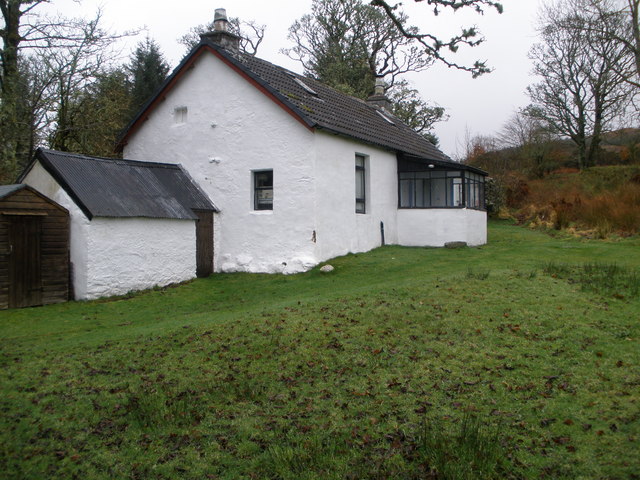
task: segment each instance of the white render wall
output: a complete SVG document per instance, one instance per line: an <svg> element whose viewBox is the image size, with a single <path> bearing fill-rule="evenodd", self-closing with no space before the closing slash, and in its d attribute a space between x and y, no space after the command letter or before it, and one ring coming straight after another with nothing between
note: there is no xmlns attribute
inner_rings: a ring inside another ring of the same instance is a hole
<svg viewBox="0 0 640 480"><path fill-rule="evenodd" d="M470 246L476 246L485 244L487 240L487 219L486 212L477 210L452 208L448 209L398 209L398 244L406 246L427 246L442 247L446 242L463 241Z"/></svg>
<svg viewBox="0 0 640 480"><path fill-rule="evenodd" d="M368 251L381 245L380 222L384 222L385 234L385 241L388 245L397 243L397 163L395 154L375 147L356 142L347 138L319 131L316 136L317 151L316 160L317 183L316 194L318 261L324 261L343 254ZM365 155L365 214L355 213L355 154Z"/></svg>
<svg viewBox="0 0 640 480"><path fill-rule="evenodd" d="M105 218L95 217L90 221L50 174L37 162L23 181L70 211L70 260L72 264L73 287L75 300L93 299L105 296L124 294L132 290L139 290L184 281L195 277L196 259L195 220L128 218Z"/></svg>
<svg viewBox="0 0 640 480"><path fill-rule="evenodd" d="M136 218L116 218L94 217L90 223L87 240L88 260L86 265L87 273L87 289L84 298L90 299L108 296L125 294L129 291L167 285L195 278L196 266L196 251L195 220Z"/></svg>
<svg viewBox="0 0 640 480"><path fill-rule="evenodd" d="M212 54L204 53L197 61L197 66L187 72L129 141L124 150L125 158L182 164L220 210L216 216L214 234L214 267L216 271L282 272L291 273L303 271L317 264L316 245L313 241L315 226L315 135L245 79ZM272 169L274 181L274 211L254 211L253 206L252 170ZM174 117L175 107L187 106L187 123L177 124Z"/></svg>
<svg viewBox="0 0 640 480"><path fill-rule="evenodd" d="M381 245L380 221L384 223L386 244L440 246L449 241L459 240L475 246L486 242L486 214L479 211L451 209L398 210L397 162L395 153L320 130L312 132L246 79L212 54L204 53L182 77L129 140L124 150L124 158L182 164L221 211L215 215L214 242L214 270L220 272L241 271L275 273L292 273L304 271L325 260L351 252L368 251ZM254 211L253 205L252 171L272 169L274 178L274 211ZM355 214L355 153L366 155L366 214ZM186 122L179 122L175 110L182 107L187 107Z"/></svg>

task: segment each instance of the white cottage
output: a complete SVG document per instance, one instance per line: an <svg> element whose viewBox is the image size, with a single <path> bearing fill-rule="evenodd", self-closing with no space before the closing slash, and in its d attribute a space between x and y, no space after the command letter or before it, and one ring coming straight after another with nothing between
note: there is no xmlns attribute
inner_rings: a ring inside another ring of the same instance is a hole
<svg viewBox="0 0 640 480"><path fill-rule="evenodd" d="M388 102L381 90L367 102L342 94L320 83L239 51L237 37L227 31L224 9L216 10L216 30L202 37L201 41L185 58L163 86L131 123L119 144L126 158L180 163L220 209L215 216L214 271L301 272L331 258L351 252L364 252L385 243L412 246L443 246L446 242L461 241L473 246L486 243L486 213L484 207L484 171L452 161L425 139L388 112Z"/></svg>
<svg viewBox="0 0 640 480"><path fill-rule="evenodd" d="M76 299L93 298L177 282L218 271L299 273L331 258L351 252L364 252L386 243L411 246L439 246L455 241L477 246L486 243L486 213L484 207L484 171L453 161L391 114L381 86L367 102L344 95L324 85L238 50L238 38L226 30L226 15L217 10L216 29L201 40L127 128L119 144L126 160L105 159L41 149L20 180L69 210L72 289Z"/></svg>

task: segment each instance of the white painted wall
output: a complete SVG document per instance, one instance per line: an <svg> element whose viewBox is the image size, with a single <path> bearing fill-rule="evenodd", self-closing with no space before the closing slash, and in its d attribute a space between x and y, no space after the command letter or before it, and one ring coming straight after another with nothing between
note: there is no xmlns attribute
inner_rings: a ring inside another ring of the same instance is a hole
<svg viewBox="0 0 640 480"><path fill-rule="evenodd" d="M214 247L214 267L216 271L281 272L290 273L304 271L317 263L316 246L312 239L315 228L314 134L237 73L212 54L205 53L197 62L196 68L188 71L130 140L124 151L125 158L142 160L181 163L205 191L221 211L216 216ZM253 211L252 170L274 169L274 211ZM174 109L185 105L188 111L186 124L175 124Z"/></svg>
<svg viewBox="0 0 640 480"><path fill-rule="evenodd" d="M368 251L381 245L380 221L384 222L386 244L397 243L396 227L397 209L397 165L395 153L364 144L342 137L319 131L316 140L317 153L316 158L317 185L316 194L318 262L349 253ZM360 214L355 212L355 154L365 155L366 213Z"/></svg>
<svg viewBox="0 0 640 480"><path fill-rule="evenodd" d="M431 246L438 247L453 241L463 241L472 246L485 244L487 240L487 221L486 212L469 209L398 209L398 244L408 246Z"/></svg>
<svg viewBox="0 0 640 480"><path fill-rule="evenodd" d="M184 281L195 277L196 259L195 221L189 220L131 218L95 218L90 221L50 174L37 162L23 181L70 211L70 258L72 265L74 299L82 300L122 294L132 290L139 290Z"/></svg>
<svg viewBox="0 0 640 480"><path fill-rule="evenodd" d="M452 209L398 210L396 153L321 131L310 131L238 73L212 54L205 53L197 61L195 68L188 70L124 147L124 157L139 160L181 163L221 210L215 217L214 266L216 271L280 272L289 273L304 271L321 262L346 253L366 251L381 245L380 222L384 222L386 244L442 246L445 242L459 240L475 245L486 243L486 215L482 212ZM252 170L274 169L274 211L253 211ZM355 153L367 156L367 213L355 214ZM186 122L178 122L175 110L187 106Z"/></svg>
<svg viewBox="0 0 640 480"><path fill-rule="evenodd" d="M108 296L124 294L132 290L138 290L185 281L195 277L196 267L196 251L195 224L194 220L137 218L114 218L94 217L88 230L87 292L84 298L90 299Z"/></svg>

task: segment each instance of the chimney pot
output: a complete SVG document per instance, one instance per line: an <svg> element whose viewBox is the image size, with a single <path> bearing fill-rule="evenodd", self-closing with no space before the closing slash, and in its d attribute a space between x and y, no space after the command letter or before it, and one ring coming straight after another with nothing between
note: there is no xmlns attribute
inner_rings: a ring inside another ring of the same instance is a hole
<svg viewBox="0 0 640 480"><path fill-rule="evenodd" d="M238 54L240 50L240 42L241 38L237 35L229 31L229 23L226 12L226 9L222 8L215 9L214 22L214 27L213 31L202 34L201 38L206 39L227 50L234 54Z"/></svg>
<svg viewBox="0 0 640 480"><path fill-rule="evenodd" d="M382 110L389 111L391 110L391 104L390 100L386 97L385 92L385 83L383 77L376 77L375 83L374 94L367 99L367 103L382 109Z"/></svg>
<svg viewBox="0 0 640 480"><path fill-rule="evenodd" d="M385 94L385 86L384 79L381 77L377 77L375 83L374 95L377 96L384 96Z"/></svg>
<svg viewBox="0 0 640 480"><path fill-rule="evenodd" d="M228 20L225 8L219 8L215 10L214 19L214 31L228 31Z"/></svg>

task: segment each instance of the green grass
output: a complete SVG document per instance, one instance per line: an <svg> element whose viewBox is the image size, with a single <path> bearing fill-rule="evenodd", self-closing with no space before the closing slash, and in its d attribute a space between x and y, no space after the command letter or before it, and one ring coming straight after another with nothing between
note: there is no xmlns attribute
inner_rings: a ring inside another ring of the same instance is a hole
<svg viewBox="0 0 640 480"><path fill-rule="evenodd" d="M96 302L76 302L39 308L0 312L0 470L2 478L387 479L563 478L570 479L634 479L640 471L640 299L632 288L583 288L582 275L590 276L586 284L607 285L607 278L637 278L640 267L640 240L592 241L550 236L501 223L491 223L488 246L458 250L388 247L332 260L335 271L325 275L317 270L294 276L236 274L218 275L179 286Z"/></svg>

